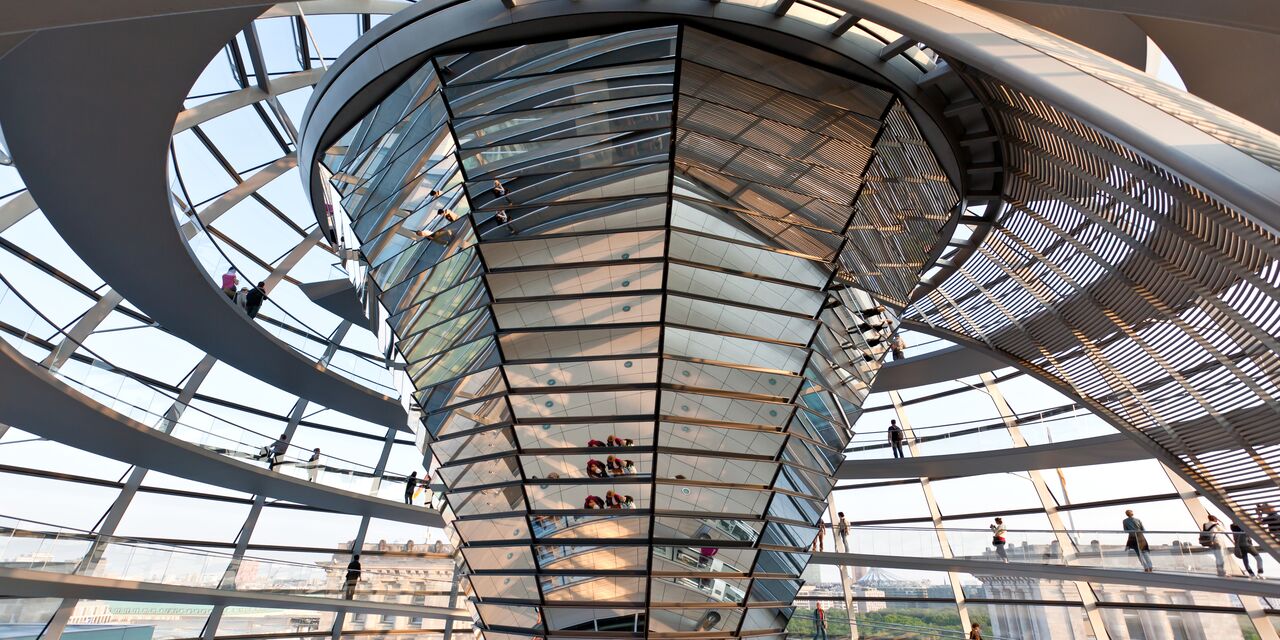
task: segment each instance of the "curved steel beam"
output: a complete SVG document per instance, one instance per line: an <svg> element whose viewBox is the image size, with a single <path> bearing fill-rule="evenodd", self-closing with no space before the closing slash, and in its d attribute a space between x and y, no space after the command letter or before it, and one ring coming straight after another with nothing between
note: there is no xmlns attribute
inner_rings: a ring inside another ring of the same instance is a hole
<svg viewBox="0 0 1280 640"><path fill-rule="evenodd" d="M198 482L342 512L440 528L445 524L439 512L338 489L272 472L210 451L148 427L96 402L65 384L15 351L6 343L0 343L0 378L5 381L0 387L0 421L46 438L103 456Z"/></svg>
<svg viewBox="0 0 1280 640"><path fill-rule="evenodd" d="M988 561L959 558L927 558L854 553L816 552L810 555L811 564L838 566L854 566L1015 576L1039 579L1053 579L1164 588L1180 591L1188 590L1269 597L1280 597L1280 583L1234 578L1196 575L1181 573L1145 573L1141 571L1081 566Z"/></svg>
<svg viewBox="0 0 1280 640"><path fill-rule="evenodd" d="M24 89L0 92L0 117L6 122L6 137L31 192L53 226L84 261L135 306L200 349L265 382L299 396L323 401L325 406L383 426L406 428L404 412L398 401L329 372L253 323L217 289L193 256L175 224L166 170L166 154L176 118L188 87L218 50L261 11L257 7L227 11L192 13L37 32L0 60L0 85Z"/></svg>
<svg viewBox="0 0 1280 640"><path fill-rule="evenodd" d="M872 386L872 392L884 392L938 383L971 376L1006 367L1005 363L978 350L960 345L954 346L883 364Z"/></svg>
<svg viewBox="0 0 1280 640"><path fill-rule="evenodd" d="M1029 470L1062 468L1150 459L1151 455L1126 434L1109 435L1049 444L1006 449L899 459L868 460L862 459L844 461L837 474L838 479L871 479L921 477L935 479L1025 471Z"/></svg>
<svg viewBox="0 0 1280 640"><path fill-rule="evenodd" d="M0 568L0 593L21 594L25 597L59 598L256 607L379 614L387 616L402 616L470 622L472 618L465 610L411 604L293 595L270 592L243 591L173 585L79 575L72 575L17 568Z"/></svg>
<svg viewBox="0 0 1280 640"><path fill-rule="evenodd" d="M1040 5L1044 11L1050 12L1049 7L1065 7L1109 12L1139 16L1145 16L1227 27L1244 30L1280 34L1280 13L1275 12L1275 5L1268 0L1230 0L1208 3L1198 0L1004 0L1009 2L1033 6Z"/></svg>
<svg viewBox="0 0 1280 640"><path fill-rule="evenodd" d="M1160 81L1047 32L1027 28L1022 22L955 0L834 0L830 3L928 43L934 49L1056 105L1184 177L1273 230L1280 229L1280 180L1276 180L1277 170L1242 149L1254 145L1280 147L1280 136L1244 122L1241 127L1252 139L1224 142L1240 132L1215 137L1206 131L1219 122L1229 124L1232 132L1243 120L1204 101L1163 85ZM1191 124L1198 119L1203 127Z"/></svg>

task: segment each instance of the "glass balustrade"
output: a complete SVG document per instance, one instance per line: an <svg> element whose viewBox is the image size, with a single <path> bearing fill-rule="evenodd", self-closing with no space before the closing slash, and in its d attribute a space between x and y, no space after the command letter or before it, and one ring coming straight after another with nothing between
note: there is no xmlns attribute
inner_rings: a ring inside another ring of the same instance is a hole
<svg viewBox="0 0 1280 640"><path fill-rule="evenodd" d="M66 334L46 320L4 278L0 276L0 334L9 344L63 382L96 402L148 427L222 455L253 463L267 464L265 452L278 436L252 430L191 406L175 412L176 394L138 379L126 370L117 368L82 346L76 352L89 360L71 358L54 370L45 361L52 348L67 338ZM291 442L288 451L274 469L278 473L351 492L399 501L403 499L403 477L374 474L374 468L325 453L317 465L308 461L313 447L303 440Z"/></svg>
<svg viewBox="0 0 1280 640"><path fill-rule="evenodd" d="M1009 563L1073 566L1138 571L1142 570L1137 554L1126 548L1130 535L1124 530L1008 530L1005 534L1004 552ZM910 558L944 558L938 531L943 532L952 558L996 562L1003 562L990 529L902 527L850 526L847 551L851 553ZM1214 547L1200 545L1200 531L1171 531L1151 530L1142 532L1155 572L1218 576ZM1234 555L1235 535L1228 532L1215 534L1212 539L1220 546L1226 572L1231 576L1241 576L1243 571ZM846 551L840 535L828 537L827 550Z"/></svg>
<svg viewBox="0 0 1280 640"><path fill-rule="evenodd" d="M0 568L27 570L176 586L326 598L347 598L345 583L349 556L340 553L316 562L293 562L251 555L237 558L229 552L122 537L98 535L90 532L0 515ZM373 561L366 555L362 564L394 564L395 568L365 568L349 599L438 606L446 606L452 587L452 580L427 578L425 568L453 567L451 547L434 554L424 551L385 556Z"/></svg>

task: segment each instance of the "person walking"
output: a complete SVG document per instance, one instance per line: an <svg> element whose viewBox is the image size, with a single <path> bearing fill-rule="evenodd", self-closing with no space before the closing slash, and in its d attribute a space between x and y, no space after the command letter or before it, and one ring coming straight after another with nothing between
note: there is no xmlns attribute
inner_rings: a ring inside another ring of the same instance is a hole
<svg viewBox="0 0 1280 640"><path fill-rule="evenodd" d="M1133 551L1137 555L1144 572L1152 573L1153 569L1149 553L1149 547L1144 533L1145 529L1141 521L1135 517L1133 510L1125 510L1126 519L1122 522L1122 529L1128 534L1125 549Z"/></svg>
<svg viewBox="0 0 1280 640"><path fill-rule="evenodd" d="M1238 524L1232 523L1229 528L1233 532L1234 546L1233 554L1242 561L1248 577L1263 577L1263 566L1259 550L1252 539ZM1254 559L1257 569L1256 574L1250 565L1250 555Z"/></svg>
<svg viewBox="0 0 1280 640"><path fill-rule="evenodd" d="M891 420L891 423L887 430L888 440L891 445L894 459L905 458L902 447L904 439L904 433L901 427L897 425L896 420Z"/></svg>
<svg viewBox="0 0 1280 640"><path fill-rule="evenodd" d="M1222 523L1213 515L1208 515L1206 522L1201 525L1201 531L1198 542L1201 546L1208 547L1212 553L1215 561L1217 576L1226 577L1225 560L1221 535L1225 533Z"/></svg>
<svg viewBox="0 0 1280 640"><path fill-rule="evenodd" d="M904 351L907 345L900 335L894 335L890 342L890 348L894 362L904 358Z"/></svg>
<svg viewBox="0 0 1280 640"><path fill-rule="evenodd" d="M838 515L839 518L837 526L837 532L840 536L844 548L842 552L849 553L850 551L848 540L849 530L849 525L843 512L839 512Z"/></svg>
<svg viewBox="0 0 1280 640"><path fill-rule="evenodd" d="M280 465L283 461L285 453L289 447L287 434L282 433L276 441L271 446L271 455L269 458L269 470L274 470L274 467Z"/></svg>
<svg viewBox="0 0 1280 640"><path fill-rule="evenodd" d="M821 519L818 523L817 533L812 546L812 550L817 551L825 551L825 533L826 525Z"/></svg>
<svg viewBox="0 0 1280 640"><path fill-rule="evenodd" d="M983 640L980 624L976 622L971 624L971 629L967 637L968 640Z"/></svg>
<svg viewBox="0 0 1280 640"><path fill-rule="evenodd" d="M321 454L319 448L315 448L307 462L308 478L309 482L316 482L318 475L320 466L320 462L319 462Z"/></svg>
<svg viewBox="0 0 1280 640"><path fill-rule="evenodd" d="M820 604L815 604L815 627L814 640L827 640L827 623L824 610Z"/></svg>
<svg viewBox="0 0 1280 640"><path fill-rule="evenodd" d="M350 600L354 599L354 593L362 573L360 561L360 557L357 553L348 565L345 577L345 588L344 598Z"/></svg>
<svg viewBox="0 0 1280 640"><path fill-rule="evenodd" d="M252 288L247 292L246 297L245 307L248 317L252 319L256 317L267 297L265 293L265 282L259 282L256 286Z"/></svg>
<svg viewBox="0 0 1280 640"><path fill-rule="evenodd" d="M992 532L992 544L995 548L998 556L1000 557L1002 562L1007 563L1009 562L1006 549L1006 542L1005 534L1007 530L1003 522L1002 518L998 517L994 519L994 524L988 525Z"/></svg>
<svg viewBox="0 0 1280 640"><path fill-rule="evenodd" d="M238 282L238 276L236 270L232 266L221 278L221 286L222 290L230 299L234 301L237 292Z"/></svg>
<svg viewBox="0 0 1280 640"><path fill-rule="evenodd" d="M406 479L406 484L404 496L404 502L409 505L413 504L413 496L418 484L417 472L415 469Z"/></svg>

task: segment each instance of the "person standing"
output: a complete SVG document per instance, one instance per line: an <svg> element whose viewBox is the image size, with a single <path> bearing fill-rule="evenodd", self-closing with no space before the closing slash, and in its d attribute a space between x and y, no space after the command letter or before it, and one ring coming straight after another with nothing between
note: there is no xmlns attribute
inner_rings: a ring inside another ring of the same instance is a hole
<svg viewBox="0 0 1280 640"><path fill-rule="evenodd" d="M817 533L812 546L812 550L817 551L825 551L825 533L826 525L821 519L818 523Z"/></svg>
<svg viewBox="0 0 1280 640"><path fill-rule="evenodd" d="M318 476L320 465L320 449L315 447L308 461L308 480L311 482L316 482Z"/></svg>
<svg viewBox="0 0 1280 640"><path fill-rule="evenodd" d="M1220 537L1224 532L1221 522L1213 515L1208 515L1206 522L1201 525L1201 533L1199 537L1199 544L1210 549L1214 558L1218 577L1226 577L1225 560L1222 541Z"/></svg>
<svg viewBox="0 0 1280 640"><path fill-rule="evenodd" d="M352 559L347 568L345 579L344 598L350 600L354 599L354 593L362 572L360 561L360 557L357 553Z"/></svg>
<svg viewBox="0 0 1280 640"><path fill-rule="evenodd" d="M844 549L843 550L844 553L850 553L849 543L848 545L849 526L847 521L843 512L839 512L838 515L839 518L837 526L837 531L841 538Z"/></svg>
<svg viewBox="0 0 1280 640"><path fill-rule="evenodd" d="M274 467L280 465L283 461L285 453L289 447L287 434L282 433L276 441L271 446L272 453L269 459L269 470L274 470Z"/></svg>
<svg viewBox="0 0 1280 640"><path fill-rule="evenodd" d="M411 505L413 502L413 496L418 484L417 473L415 469L406 479L406 484L404 496L404 502Z"/></svg>
<svg viewBox="0 0 1280 640"><path fill-rule="evenodd" d="M980 628L980 624L976 622L971 624L971 629L967 637L970 640L983 640Z"/></svg>
<svg viewBox="0 0 1280 640"><path fill-rule="evenodd" d="M1257 547L1252 539L1239 525L1232 523L1229 528L1233 532L1234 544L1234 555L1242 561L1248 576L1261 578L1263 574L1263 567L1261 557ZM1250 564L1250 555L1254 559L1257 569L1256 575Z"/></svg>
<svg viewBox="0 0 1280 640"><path fill-rule="evenodd" d="M887 432L888 438L892 448L894 459L904 458L903 449L904 433L901 427L897 425L896 420L892 420Z"/></svg>
<svg viewBox="0 0 1280 640"><path fill-rule="evenodd" d="M820 604L815 604L815 627L814 640L827 640L827 623L824 610Z"/></svg>
<svg viewBox="0 0 1280 640"><path fill-rule="evenodd" d="M993 525L988 525L992 532L992 543L996 550L997 554L1005 564L1009 562L1005 546L1007 542L1005 536L1007 530L1001 517L996 517Z"/></svg>
<svg viewBox="0 0 1280 640"><path fill-rule="evenodd" d="M237 292L238 280L238 276L233 266L221 277L221 286L222 290L230 299L234 301Z"/></svg>
<svg viewBox="0 0 1280 640"><path fill-rule="evenodd" d="M1152 572L1153 568L1149 553L1149 547L1144 534L1145 529L1141 521L1135 517L1133 510L1125 510L1126 519L1122 523L1123 530L1128 534L1125 549L1133 551L1137 555L1144 572Z"/></svg>
<svg viewBox="0 0 1280 640"><path fill-rule="evenodd" d="M267 297L265 293L265 282L259 282L256 286L247 291L245 307L248 317L252 319L256 317Z"/></svg>
<svg viewBox="0 0 1280 640"><path fill-rule="evenodd" d="M900 335L895 334L890 341L890 348L894 362L904 358L904 351L907 345Z"/></svg>

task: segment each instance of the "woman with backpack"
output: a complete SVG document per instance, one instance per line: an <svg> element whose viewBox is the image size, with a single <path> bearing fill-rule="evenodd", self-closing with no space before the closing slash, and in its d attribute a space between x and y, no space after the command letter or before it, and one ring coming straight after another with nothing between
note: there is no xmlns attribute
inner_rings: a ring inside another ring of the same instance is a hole
<svg viewBox="0 0 1280 640"><path fill-rule="evenodd" d="M1221 523L1214 515L1208 515L1207 520L1201 527L1198 543L1202 546L1210 548L1214 557L1218 576L1226 577L1225 562L1222 542L1218 537L1225 532Z"/></svg>

